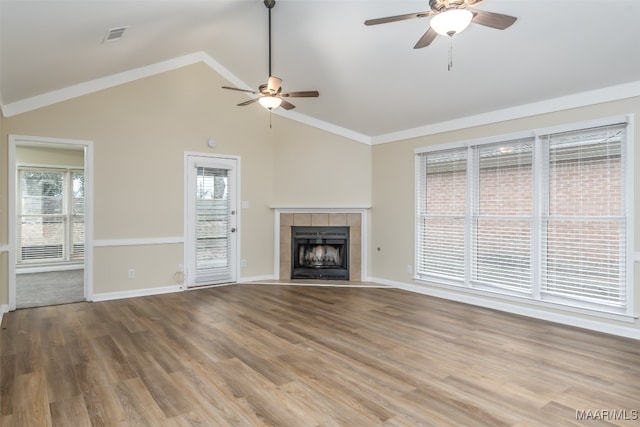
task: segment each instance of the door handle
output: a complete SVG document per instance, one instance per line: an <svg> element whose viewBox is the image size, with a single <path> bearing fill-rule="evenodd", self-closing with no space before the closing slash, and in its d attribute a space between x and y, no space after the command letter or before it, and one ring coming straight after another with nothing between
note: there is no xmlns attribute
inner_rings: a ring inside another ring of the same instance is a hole
<svg viewBox="0 0 640 427"><path fill-rule="evenodd" d="M231 228L230 231L233 232L231 233L236 232L236 228L234 227L235 228Z"/></svg>

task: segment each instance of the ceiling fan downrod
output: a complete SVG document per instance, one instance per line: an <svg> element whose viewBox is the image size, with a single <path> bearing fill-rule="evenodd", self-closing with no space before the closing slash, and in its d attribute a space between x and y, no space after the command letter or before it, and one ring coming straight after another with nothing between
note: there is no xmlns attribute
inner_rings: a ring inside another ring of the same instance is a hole
<svg viewBox="0 0 640 427"><path fill-rule="evenodd" d="M276 2L275 0L264 0L264 4L268 9L268 70L269 76L272 76L272 69L271 65L272 61L271 36L271 9L275 6Z"/></svg>

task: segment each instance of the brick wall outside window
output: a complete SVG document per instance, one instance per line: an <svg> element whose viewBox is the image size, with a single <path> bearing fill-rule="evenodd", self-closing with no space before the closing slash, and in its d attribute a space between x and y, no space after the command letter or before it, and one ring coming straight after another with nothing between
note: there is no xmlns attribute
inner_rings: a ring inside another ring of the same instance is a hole
<svg viewBox="0 0 640 427"><path fill-rule="evenodd" d="M587 129L584 134L561 135L556 139L541 139L543 155L537 159L535 172L540 178L541 188L534 188L533 137L502 146L498 144L419 154L421 173L418 188L419 221L418 226L418 277L440 277L469 286L500 288L533 296L535 291L536 298L567 298L619 307L626 307L626 240L627 228L624 204L624 124L610 129Z"/></svg>

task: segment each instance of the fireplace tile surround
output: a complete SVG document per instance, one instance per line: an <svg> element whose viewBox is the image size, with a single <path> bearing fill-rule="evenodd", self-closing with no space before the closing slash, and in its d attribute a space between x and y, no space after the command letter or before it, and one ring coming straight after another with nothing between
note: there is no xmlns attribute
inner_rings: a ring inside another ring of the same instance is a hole
<svg viewBox="0 0 640 427"><path fill-rule="evenodd" d="M349 281L362 281L363 247L363 236L362 231L365 221L364 217L365 211L361 209L350 209L342 211L334 209L301 210L289 209L276 209L276 241L277 246L276 257L277 276L279 280L291 280L291 226L349 226Z"/></svg>

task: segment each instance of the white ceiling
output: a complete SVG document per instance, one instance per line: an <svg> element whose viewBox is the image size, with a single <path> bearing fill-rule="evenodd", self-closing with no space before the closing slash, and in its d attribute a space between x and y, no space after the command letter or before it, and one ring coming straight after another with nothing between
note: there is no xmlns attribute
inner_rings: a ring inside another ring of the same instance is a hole
<svg viewBox="0 0 640 427"><path fill-rule="evenodd" d="M440 124L485 116L491 112L537 112L522 106L545 105L546 110L588 102L640 95L640 0L487 0L476 8L519 17L512 27L501 31L474 24L453 39L453 71L447 71L449 39L440 35L428 48L413 50L413 46L428 27L428 17L367 27L363 23L365 19L429 10L428 0L279 0L272 12L273 74L282 78L285 91L318 90L321 97L290 99L298 107L285 115L367 142L391 140L396 136L412 136ZM79 94L91 87L90 83L118 76L120 82L140 75L132 71L160 63L175 63L204 60L234 84L254 89L268 79L267 9L261 0L0 0L0 103L6 116ZM102 44L107 28L128 26L121 41ZM238 103L248 99L239 91L232 99ZM232 101L228 108L262 108L257 105L236 107Z"/></svg>

